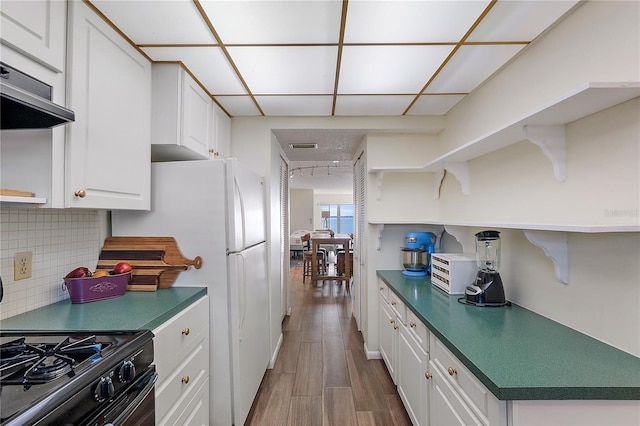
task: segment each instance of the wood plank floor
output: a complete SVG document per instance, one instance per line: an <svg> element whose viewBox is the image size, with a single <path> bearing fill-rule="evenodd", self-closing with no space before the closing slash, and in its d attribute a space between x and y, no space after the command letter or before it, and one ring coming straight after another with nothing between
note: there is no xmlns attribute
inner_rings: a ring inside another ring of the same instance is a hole
<svg viewBox="0 0 640 426"><path fill-rule="evenodd" d="M284 340L274 367L266 372L245 425L259 425L344 426L407 425L411 424L394 385L382 360L367 360L364 351L362 336L351 313L351 298L344 285L335 281L327 281L321 286L310 285L308 278L303 284L301 266L291 266L291 315L286 317L283 323Z"/></svg>

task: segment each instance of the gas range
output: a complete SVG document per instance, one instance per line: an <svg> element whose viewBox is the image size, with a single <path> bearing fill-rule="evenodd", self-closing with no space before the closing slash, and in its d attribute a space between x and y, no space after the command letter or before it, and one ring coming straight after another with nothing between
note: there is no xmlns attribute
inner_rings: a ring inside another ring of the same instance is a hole
<svg viewBox="0 0 640 426"><path fill-rule="evenodd" d="M71 332L49 331L0 331L0 425L41 424L88 425L119 424L153 424L153 387L157 376L153 362L153 334L146 330L129 331Z"/></svg>

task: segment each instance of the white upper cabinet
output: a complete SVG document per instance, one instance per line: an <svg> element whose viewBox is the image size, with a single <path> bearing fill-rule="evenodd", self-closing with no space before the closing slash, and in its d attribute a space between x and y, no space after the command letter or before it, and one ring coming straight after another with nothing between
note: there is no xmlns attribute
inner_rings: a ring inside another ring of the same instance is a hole
<svg viewBox="0 0 640 426"><path fill-rule="evenodd" d="M179 63L161 63L153 65L152 148L152 161L193 160L212 158L211 145L214 138L214 123L213 102L211 98L185 70Z"/></svg>
<svg viewBox="0 0 640 426"><path fill-rule="evenodd" d="M223 158L227 158L231 157L230 147L231 143L231 119L219 106L214 103L213 106L213 112L214 126L213 139L211 143L211 153L214 157Z"/></svg>
<svg viewBox="0 0 640 426"><path fill-rule="evenodd" d="M67 73L67 106L76 112L76 121L66 127L67 143L65 153L65 207L81 208L149 210L150 204L151 67L151 63L88 7L84 2L69 2L68 62Z"/></svg>
<svg viewBox="0 0 640 426"><path fill-rule="evenodd" d="M2 43L13 48L34 60L60 73L64 71L65 61L66 12L67 2L58 0L42 0L40 1L1 1L0 6L1 10L0 17L0 38Z"/></svg>

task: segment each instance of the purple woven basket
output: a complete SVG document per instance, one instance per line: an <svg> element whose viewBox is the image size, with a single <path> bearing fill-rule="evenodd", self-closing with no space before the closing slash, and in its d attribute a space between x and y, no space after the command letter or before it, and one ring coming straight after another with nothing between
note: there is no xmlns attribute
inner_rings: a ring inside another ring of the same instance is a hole
<svg viewBox="0 0 640 426"><path fill-rule="evenodd" d="M96 301L123 296L125 293L132 274L128 271L127 273L105 276L94 278L65 278L64 283L70 295L71 302L75 304Z"/></svg>

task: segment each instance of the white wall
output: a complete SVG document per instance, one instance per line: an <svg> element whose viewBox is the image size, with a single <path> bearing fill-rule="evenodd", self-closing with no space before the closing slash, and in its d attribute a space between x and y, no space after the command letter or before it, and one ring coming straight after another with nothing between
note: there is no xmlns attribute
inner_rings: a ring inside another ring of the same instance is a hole
<svg viewBox="0 0 640 426"><path fill-rule="evenodd" d="M353 204L353 194L330 194L324 193L320 194L314 193L313 206L313 210L314 214L313 217L314 229L322 229L321 204ZM332 231L337 232L337 230L335 229Z"/></svg>
<svg viewBox="0 0 640 426"><path fill-rule="evenodd" d="M314 206L313 190L309 189L290 189L289 199L290 231L291 232L298 230L314 230L313 220L314 212L313 204Z"/></svg>

